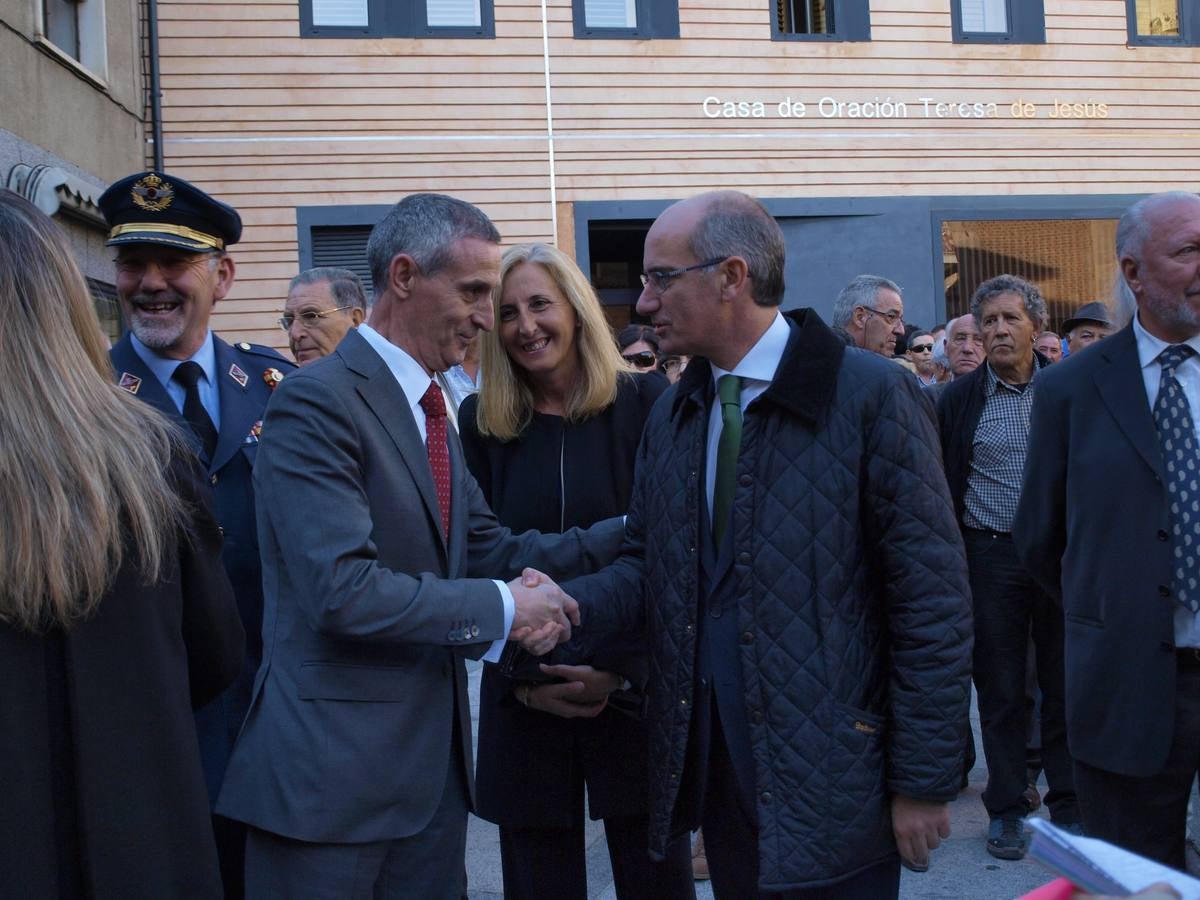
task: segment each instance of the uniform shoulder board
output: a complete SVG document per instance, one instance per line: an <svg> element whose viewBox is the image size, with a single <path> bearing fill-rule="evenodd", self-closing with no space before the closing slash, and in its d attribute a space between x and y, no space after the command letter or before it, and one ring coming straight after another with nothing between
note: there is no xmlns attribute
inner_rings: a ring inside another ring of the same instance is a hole
<svg viewBox="0 0 1200 900"><path fill-rule="evenodd" d="M296 364L282 355L274 348L242 341L233 345L236 350L269 360L277 366L282 363L287 369L296 369Z"/></svg>

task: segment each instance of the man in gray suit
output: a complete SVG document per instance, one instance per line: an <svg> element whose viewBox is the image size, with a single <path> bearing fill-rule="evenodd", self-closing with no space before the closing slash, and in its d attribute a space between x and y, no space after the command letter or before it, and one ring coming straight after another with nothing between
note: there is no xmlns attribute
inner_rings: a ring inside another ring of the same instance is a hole
<svg viewBox="0 0 1200 900"><path fill-rule="evenodd" d="M480 209L449 197L424 193L404 198L373 231L368 250L377 299L367 324L349 332L332 354L307 366L278 388L264 422L255 476L264 577L264 658L218 805L221 814L247 823L247 897L460 898L463 891L466 816L473 797L470 725L463 657L497 658L505 637L521 638L532 652L546 652L579 621L576 603L536 572L507 584L473 576L519 575L522 562L553 572L591 570L616 554L623 529L619 519L563 535L513 534L499 526L467 470L434 375L460 362L471 338L493 326L492 292L499 278L499 233Z"/></svg>
<svg viewBox="0 0 1200 900"><path fill-rule="evenodd" d="M1033 406L1023 490L1012 534L1028 569L1065 608L1065 670L1068 741L1076 764L1075 781L1085 832L1183 869L1188 799L1200 756L1200 459L1200 356L1200 197L1173 191L1134 203L1118 223L1117 251L1122 274L1137 301L1137 314L1129 326L1040 378Z"/></svg>

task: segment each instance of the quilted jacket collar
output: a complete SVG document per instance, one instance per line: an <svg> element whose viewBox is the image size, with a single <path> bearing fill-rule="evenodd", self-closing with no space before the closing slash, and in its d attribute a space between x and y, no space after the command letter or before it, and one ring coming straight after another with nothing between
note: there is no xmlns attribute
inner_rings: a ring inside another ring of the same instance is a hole
<svg viewBox="0 0 1200 900"><path fill-rule="evenodd" d="M804 308L783 313L792 331L774 380L757 402L771 402L789 411L810 425L815 425L832 400L846 346L811 308ZM707 409L712 379L711 365L707 359L697 357L685 368L673 406L673 415L678 413L686 402Z"/></svg>

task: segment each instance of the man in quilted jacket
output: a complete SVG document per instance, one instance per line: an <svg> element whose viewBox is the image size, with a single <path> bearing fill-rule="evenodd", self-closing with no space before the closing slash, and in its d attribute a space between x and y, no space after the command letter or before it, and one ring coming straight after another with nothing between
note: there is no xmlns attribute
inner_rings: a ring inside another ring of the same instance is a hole
<svg viewBox="0 0 1200 900"><path fill-rule="evenodd" d="M737 192L719 192L679 202L660 215L647 236L639 311L651 318L665 353L694 355L685 374L655 405L642 442L622 557L612 567L567 586L585 608L584 631L646 630L651 654L650 852L660 855L671 838L703 825L715 897L884 898L897 895L900 859L921 870L950 827L946 804L958 789L969 687L972 625L964 555L940 461L935 422L915 380L889 360L844 344L810 309L781 314L785 242L778 226L759 201Z"/></svg>

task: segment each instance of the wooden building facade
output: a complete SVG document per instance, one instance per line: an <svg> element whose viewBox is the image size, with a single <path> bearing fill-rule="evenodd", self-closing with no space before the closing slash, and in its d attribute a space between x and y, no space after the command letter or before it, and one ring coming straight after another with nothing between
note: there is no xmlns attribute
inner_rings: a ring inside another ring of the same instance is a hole
<svg viewBox="0 0 1200 900"><path fill-rule="evenodd" d="M657 212L676 199L714 188L738 188L762 198L784 226L789 245L787 304L828 310L839 286L861 271L885 275L905 286L907 319L927 326L960 310L973 284L999 267L1041 281L1057 310L1068 311L1112 286L1112 222L1136 195L1172 188L1194 189L1200 152L1200 0L567 0L418 0L403 7L391 0L253 0L233 2L159 0L165 167L235 204L246 223L234 293L218 307L213 326L227 336L283 346L275 323L291 276L313 264L353 260L372 222L401 195L417 191L447 192L479 204L495 220L506 241L555 241L584 265L620 319L636 291L641 236Z"/></svg>

